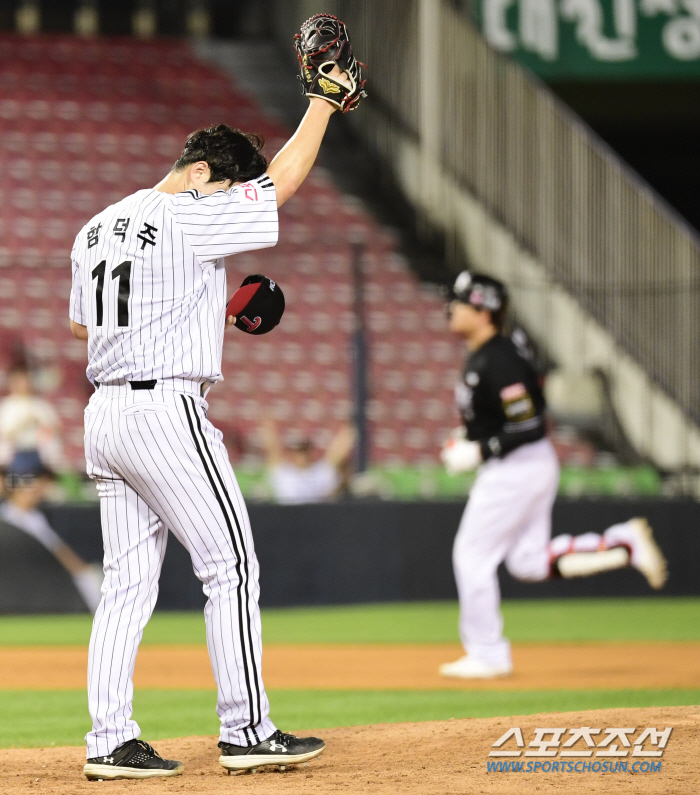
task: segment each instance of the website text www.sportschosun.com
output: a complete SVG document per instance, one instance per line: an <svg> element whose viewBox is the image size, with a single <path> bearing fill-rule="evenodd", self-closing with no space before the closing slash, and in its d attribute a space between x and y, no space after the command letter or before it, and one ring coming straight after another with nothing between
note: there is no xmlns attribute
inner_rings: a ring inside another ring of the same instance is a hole
<svg viewBox="0 0 700 795"><path fill-rule="evenodd" d="M520 773L654 773L661 772L663 756L673 731L672 727L638 729L634 727L597 727L583 726L578 728L553 727L549 728L538 727L534 729L534 738L526 745L521 727L512 727L493 743L488 757L511 757L507 760L487 760L487 773L511 772ZM542 761L516 759L522 755L529 757L551 757ZM639 731L637 738L632 737Z"/></svg>
<svg viewBox="0 0 700 795"><path fill-rule="evenodd" d="M636 760L631 762L627 760L602 760L553 760L549 761L521 760L487 760L487 773L617 773L656 773L661 771L663 760Z"/></svg>

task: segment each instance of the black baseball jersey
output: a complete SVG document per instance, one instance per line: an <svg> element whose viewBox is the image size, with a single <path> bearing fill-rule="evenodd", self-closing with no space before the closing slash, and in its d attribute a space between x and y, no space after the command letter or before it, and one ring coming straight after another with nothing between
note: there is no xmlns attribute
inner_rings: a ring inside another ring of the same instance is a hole
<svg viewBox="0 0 700 795"><path fill-rule="evenodd" d="M523 444L537 441L545 436L545 401L535 369L512 340L498 334L468 357L461 380L456 387L456 399L466 427L468 439L480 442L484 461L493 456L501 457Z"/></svg>

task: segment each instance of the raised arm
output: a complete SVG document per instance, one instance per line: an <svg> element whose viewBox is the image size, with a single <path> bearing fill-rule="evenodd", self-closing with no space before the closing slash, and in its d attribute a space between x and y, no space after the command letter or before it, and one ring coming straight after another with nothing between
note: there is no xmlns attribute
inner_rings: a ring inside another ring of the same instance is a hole
<svg viewBox="0 0 700 795"><path fill-rule="evenodd" d="M339 469L351 455L355 444L356 435L353 427L349 424L342 427L333 437L328 447L324 457L327 462L331 464L334 468Z"/></svg>
<svg viewBox="0 0 700 795"><path fill-rule="evenodd" d="M260 426L261 438L265 452L267 466L272 469L281 463L283 450L281 441L277 426L272 416L265 414Z"/></svg>
<svg viewBox="0 0 700 795"><path fill-rule="evenodd" d="M307 111L296 132L275 157L266 172L275 185L278 207L284 204L298 189L308 174L315 161L331 115L336 110L334 106L322 99L312 97Z"/></svg>
<svg viewBox="0 0 700 795"><path fill-rule="evenodd" d="M275 157L266 172L275 185L278 207L285 203L298 189L308 174L315 161L331 115L338 109L336 105L320 97L309 96L309 107L296 132ZM338 83L350 88L351 83L346 74L335 65L329 73Z"/></svg>

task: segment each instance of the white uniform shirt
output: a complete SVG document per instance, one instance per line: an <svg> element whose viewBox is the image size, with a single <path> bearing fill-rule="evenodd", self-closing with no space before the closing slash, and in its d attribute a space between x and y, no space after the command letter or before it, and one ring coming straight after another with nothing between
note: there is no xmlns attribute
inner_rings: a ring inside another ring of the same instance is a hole
<svg viewBox="0 0 700 795"><path fill-rule="evenodd" d="M0 436L8 439L19 449L28 449L37 448L42 440L44 435L53 436L61 425L57 412L49 402L33 395L9 395L0 401Z"/></svg>
<svg viewBox="0 0 700 795"><path fill-rule="evenodd" d="M102 211L85 225L77 237L72 251L73 279L69 318L89 329L87 377L94 383L164 379L204 382L221 381L221 362L227 298L226 275L223 258L236 253L275 245L278 237L278 220L275 187L266 173L257 179L205 197L192 189L172 196L154 189L141 190Z"/></svg>
<svg viewBox="0 0 700 795"><path fill-rule="evenodd" d="M336 468L326 461L322 460L303 468L290 463L277 464L270 472L270 480L274 496L277 502L285 504L294 504L326 501L333 495L340 483L340 478Z"/></svg>

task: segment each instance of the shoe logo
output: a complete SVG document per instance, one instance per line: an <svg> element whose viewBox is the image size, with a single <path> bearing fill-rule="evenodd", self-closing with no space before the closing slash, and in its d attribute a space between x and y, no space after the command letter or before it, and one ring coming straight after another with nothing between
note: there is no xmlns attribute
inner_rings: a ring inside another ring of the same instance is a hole
<svg viewBox="0 0 700 795"><path fill-rule="evenodd" d="M275 752L286 753L288 749L282 744L274 742L271 742L269 747L271 751Z"/></svg>
<svg viewBox="0 0 700 795"><path fill-rule="evenodd" d="M103 757L103 763L108 764L106 763L113 764L114 762L114 758L110 756L111 757Z"/></svg>

